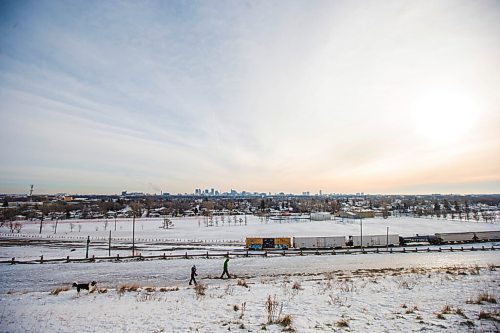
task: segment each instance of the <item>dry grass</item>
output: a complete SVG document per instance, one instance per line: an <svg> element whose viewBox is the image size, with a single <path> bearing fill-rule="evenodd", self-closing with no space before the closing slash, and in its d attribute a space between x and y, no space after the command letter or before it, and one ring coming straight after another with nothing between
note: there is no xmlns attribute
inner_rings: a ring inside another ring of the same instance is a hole
<svg viewBox="0 0 500 333"><path fill-rule="evenodd" d="M488 269L491 271L496 271L496 266L493 264L488 264Z"/></svg>
<svg viewBox="0 0 500 333"><path fill-rule="evenodd" d="M475 265L470 268L469 269L469 274L472 275L479 275L480 273L480 267L477 265Z"/></svg>
<svg viewBox="0 0 500 333"><path fill-rule="evenodd" d="M292 315L288 314L286 315L284 315L281 319L280 317L279 324L282 325L284 327L291 327L293 323L293 319Z"/></svg>
<svg viewBox="0 0 500 333"><path fill-rule="evenodd" d="M120 297L126 292L138 291L140 288L138 284L125 284L116 288L119 297Z"/></svg>
<svg viewBox="0 0 500 333"><path fill-rule="evenodd" d="M461 316L466 319L468 318L465 314L461 308L457 308L455 311L456 314Z"/></svg>
<svg viewBox="0 0 500 333"><path fill-rule="evenodd" d="M445 304L442 309L441 312L443 314L449 314L453 312L453 311L452 307L448 304Z"/></svg>
<svg viewBox="0 0 500 333"><path fill-rule="evenodd" d="M356 288L353 281L349 280L343 280L338 283L338 287L340 291L345 292L353 292L357 289Z"/></svg>
<svg viewBox="0 0 500 333"><path fill-rule="evenodd" d="M243 319L245 313L246 307L246 302L243 302L241 306L241 312L239 318L239 319Z"/></svg>
<svg viewBox="0 0 500 333"><path fill-rule="evenodd" d="M195 291L197 298L200 298L204 296L205 295L206 287L207 289L206 285L200 282L200 283L197 284L194 289L195 289Z"/></svg>
<svg viewBox="0 0 500 333"><path fill-rule="evenodd" d="M234 306L233 304L233 310L236 312L240 310L240 309L239 305L235 304Z"/></svg>
<svg viewBox="0 0 500 333"><path fill-rule="evenodd" d="M265 306L267 317L267 322L268 324L277 323L279 320L281 316L283 305L275 296L268 295Z"/></svg>
<svg viewBox="0 0 500 333"><path fill-rule="evenodd" d="M349 327L348 321L344 319L340 319L342 320L337 321L336 326L342 328Z"/></svg>
<svg viewBox="0 0 500 333"><path fill-rule="evenodd" d="M332 288L332 284L333 276L334 278L333 272L325 272L324 274L326 282L325 289L330 289Z"/></svg>
<svg viewBox="0 0 500 333"><path fill-rule="evenodd" d="M178 287L172 288L161 287L158 291L161 292L167 292L174 291L178 291L179 289Z"/></svg>
<svg viewBox="0 0 500 333"><path fill-rule="evenodd" d="M481 320L485 320L500 321L499 319L497 319L498 314L485 311L481 310L483 311L480 311L479 316L478 318Z"/></svg>
<svg viewBox="0 0 500 333"><path fill-rule="evenodd" d="M418 310L417 306L415 306L408 308L405 312L405 314L411 314Z"/></svg>
<svg viewBox="0 0 500 333"><path fill-rule="evenodd" d="M481 304L484 302L495 304L497 303L497 301L495 297L487 292L481 292L476 299L470 299L465 302L468 304Z"/></svg>
<svg viewBox="0 0 500 333"><path fill-rule="evenodd" d="M343 295L339 294L334 295L333 293L329 294L329 299L328 303L331 305L339 306L343 306L346 305L347 301L347 297Z"/></svg>
<svg viewBox="0 0 500 333"><path fill-rule="evenodd" d="M50 294L54 295L58 295L61 292L70 290L70 288L66 286L62 287L58 287L53 290L52 290Z"/></svg>
<svg viewBox="0 0 500 333"><path fill-rule="evenodd" d="M437 316L438 319L445 319L444 315L442 313L438 313Z"/></svg>
<svg viewBox="0 0 500 333"><path fill-rule="evenodd" d="M117 288L118 292L124 294L122 293L127 292L138 291L140 288L141 287L137 284L125 284L123 285L122 285Z"/></svg>
<svg viewBox="0 0 500 333"><path fill-rule="evenodd" d="M249 288L247 283L245 279L239 279L237 283L238 286L243 286L241 287Z"/></svg>
<svg viewBox="0 0 500 333"><path fill-rule="evenodd" d="M154 287L146 287L143 289L147 292L155 292L156 290L156 288Z"/></svg>
<svg viewBox="0 0 500 333"><path fill-rule="evenodd" d="M294 290L300 290L304 289L302 288L300 283L296 281L296 282L293 283L292 288Z"/></svg>

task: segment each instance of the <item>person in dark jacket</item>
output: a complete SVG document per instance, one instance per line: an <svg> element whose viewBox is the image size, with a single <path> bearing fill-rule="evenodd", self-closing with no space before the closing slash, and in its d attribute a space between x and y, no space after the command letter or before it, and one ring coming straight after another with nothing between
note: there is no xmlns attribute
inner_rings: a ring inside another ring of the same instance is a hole
<svg viewBox="0 0 500 333"><path fill-rule="evenodd" d="M196 286L197 284L195 277L196 276L197 276L196 270L196 266L194 264L191 269L191 278L189 284L190 285L191 285L193 281Z"/></svg>
<svg viewBox="0 0 500 333"><path fill-rule="evenodd" d="M224 275L227 274L227 277L230 278L230 276L228 272L228 264L229 258L226 258L225 262L224 260L223 272L221 276L221 279L223 279Z"/></svg>

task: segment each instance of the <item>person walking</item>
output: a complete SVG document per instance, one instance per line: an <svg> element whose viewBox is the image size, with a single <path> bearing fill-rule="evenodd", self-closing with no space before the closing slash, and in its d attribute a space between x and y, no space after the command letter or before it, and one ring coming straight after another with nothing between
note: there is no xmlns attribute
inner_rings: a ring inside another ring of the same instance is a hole
<svg viewBox="0 0 500 333"><path fill-rule="evenodd" d="M195 277L196 276L197 276L196 270L196 266L194 264L191 269L191 278L189 284L190 285L191 285L193 281L196 286L197 284Z"/></svg>
<svg viewBox="0 0 500 333"><path fill-rule="evenodd" d="M225 262L224 260L223 272L221 276L221 279L223 279L224 275L227 274L227 277L230 278L230 276L228 272L228 264L229 258L226 258Z"/></svg>

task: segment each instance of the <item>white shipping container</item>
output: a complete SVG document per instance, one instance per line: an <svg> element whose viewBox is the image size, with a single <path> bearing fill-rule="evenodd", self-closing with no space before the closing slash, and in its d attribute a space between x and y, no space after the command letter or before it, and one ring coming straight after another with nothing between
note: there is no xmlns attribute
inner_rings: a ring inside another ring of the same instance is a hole
<svg viewBox="0 0 500 333"><path fill-rule="evenodd" d="M333 236L329 237L294 237L293 240L295 248L310 248L319 249L338 248L345 247L346 243L345 236Z"/></svg>
<svg viewBox="0 0 500 333"><path fill-rule="evenodd" d="M362 246L366 247L377 246L385 246L390 245L388 246L395 245L393 246L399 245L399 234L390 234L388 235L363 235L363 242ZM361 236L352 236L353 246L361 246Z"/></svg>

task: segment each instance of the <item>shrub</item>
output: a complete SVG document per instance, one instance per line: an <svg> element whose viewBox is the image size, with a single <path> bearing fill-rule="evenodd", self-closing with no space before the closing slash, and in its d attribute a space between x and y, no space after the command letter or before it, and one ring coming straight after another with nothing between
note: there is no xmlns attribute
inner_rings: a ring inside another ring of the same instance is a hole
<svg viewBox="0 0 500 333"><path fill-rule="evenodd" d="M118 292L122 294L127 291L130 292L134 291L138 291L140 287L138 284L123 284L125 285L121 285L118 289Z"/></svg>
<svg viewBox="0 0 500 333"><path fill-rule="evenodd" d="M239 279L237 283L238 286L242 286L243 287L248 288L248 287L247 283L245 279Z"/></svg>
<svg viewBox="0 0 500 333"><path fill-rule="evenodd" d="M498 303L497 302L495 298L487 292L481 292L476 299L470 299L466 301L466 303L471 304L482 304L482 302L486 302L494 304Z"/></svg>
<svg viewBox="0 0 500 333"><path fill-rule="evenodd" d="M461 308L457 308L455 311L456 314L461 316L466 319L467 319L467 316L466 316Z"/></svg>
<svg viewBox="0 0 500 333"><path fill-rule="evenodd" d="M441 311L442 314L448 314L452 313L452 307L450 305L446 304L447 305L444 305Z"/></svg>
<svg viewBox="0 0 500 333"><path fill-rule="evenodd" d="M478 302L487 302L495 304L497 303L496 299L491 295L487 292L482 292L478 297Z"/></svg>
<svg viewBox="0 0 500 333"><path fill-rule="evenodd" d="M414 307L408 308L405 312L405 314L409 314L413 313L418 310L417 306L412 306Z"/></svg>
<svg viewBox="0 0 500 333"><path fill-rule="evenodd" d="M342 320L337 321L336 326L339 327L348 327L349 325L348 326L348 321L344 319L340 319Z"/></svg>
<svg viewBox="0 0 500 333"><path fill-rule="evenodd" d="M246 308L246 302L243 302L241 306L241 312L239 318L240 319L242 319L244 316Z"/></svg>
<svg viewBox="0 0 500 333"><path fill-rule="evenodd" d="M491 313L484 311L480 311L479 315L479 319L491 320L495 320L495 318Z"/></svg>
<svg viewBox="0 0 500 333"><path fill-rule="evenodd" d="M67 291L71 289L70 288L66 286L62 287L58 287L53 290L52 290L50 294L54 295L58 295L59 293L63 291Z"/></svg>
<svg viewBox="0 0 500 333"><path fill-rule="evenodd" d="M267 316L267 323L271 324L272 323L276 323L280 317L282 312L283 304L278 301L275 295L273 298L271 295L268 295L268 298L267 298L265 307Z"/></svg>
<svg viewBox="0 0 500 333"><path fill-rule="evenodd" d="M279 319L279 324L285 327L291 327L291 326L293 322L293 317L289 314L288 314Z"/></svg>
<svg viewBox="0 0 500 333"><path fill-rule="evenodd" d="M298 282L294 282L293 286L292 287L293 290L302 290L301 284Z"/></svg>
<svg viewBox="0 0 500 333"><path fill-rule="evenodd" d="M197 298L200 298L204 296L205 295L206 285L200 282L195 287L195 291Z"/></svg>

